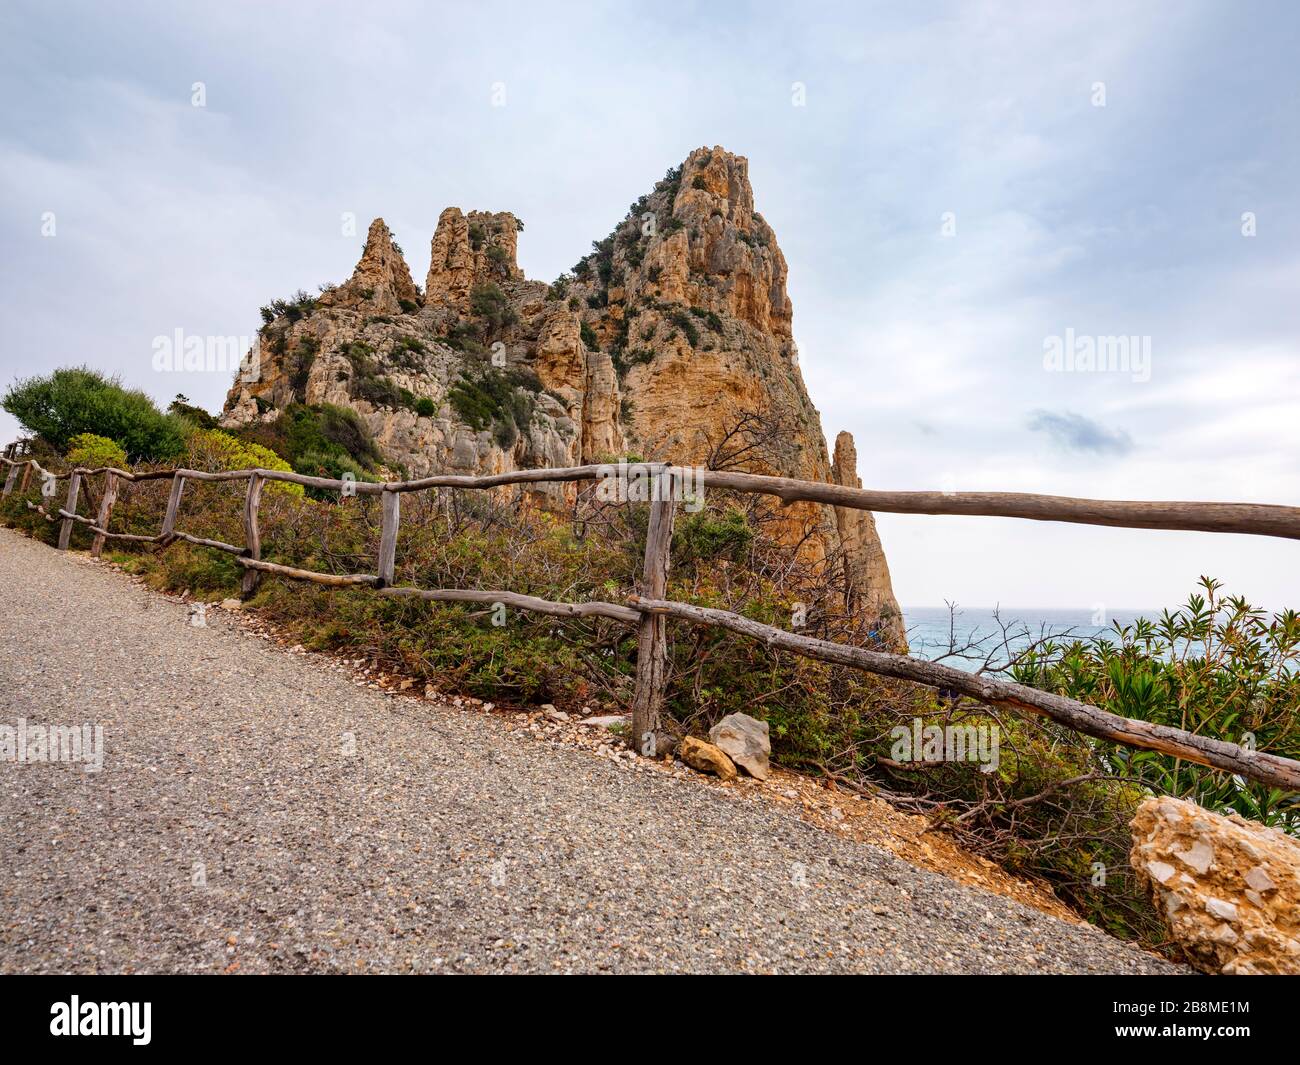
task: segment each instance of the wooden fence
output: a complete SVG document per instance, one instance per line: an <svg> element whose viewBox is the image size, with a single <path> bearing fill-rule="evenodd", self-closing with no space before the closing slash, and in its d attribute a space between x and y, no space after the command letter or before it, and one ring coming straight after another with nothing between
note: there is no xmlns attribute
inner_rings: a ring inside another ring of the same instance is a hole
<svg viewBox="0 0 1300 1065"><path fill-rule="evenodd" d="M162 549L179 540L231 554L244 569L242 593L251 595L263 573L330 586L368 588L381 595L443 602L496 603L559 617L602 616L637 628L638 645L631 727L641 754L651 751L664 697L669 645L668 618L725 629L781 650L842 666L958 692L986 704L1041 716L1083 734L1136 748L1149 749L1290 791L1300 791L1300 762L1166 726L1123 717L1068 698L995 677L980 676L919 658L824 641L755 622L735 613L665 600L677 493L681 485L772 495L786 504L797 501L882 512L995 516L1124 527L1240 533L1300 539L1300 508L1273 505L1178 502L1109 501L1008 493L883 492L768 476L645 463L527 470L484 476L438 475L410 481L378 483L339 480L264 469L212 472L183 469L134 473L114 468L77 468L59 475L45 470L32 458L18 458L10 446L3 495L10 495L21 469L21 491L27 491L33 472L47 485L68 480L65 504L52 514L43 504L26 504L60 526L58 548L67 549L74 523L84 525L94 534L91 556L98 556L107 540L157 544ZM613 474L645 485L650 511L640 593L623 602L562 603L500 590L429 589L393 586L402 494L439 488L486 489L510 485L606 480ZM376 574L326 574L263 561L258 521L261 493L267 480L380 497L382 520ZM243 546L200 537L176 529L186 481L246 481ZM120 483L171 480L161 531L155 537L114 533L108 528ZM95 519L76 513L84 479L97 476L106 478Z"/></svg>

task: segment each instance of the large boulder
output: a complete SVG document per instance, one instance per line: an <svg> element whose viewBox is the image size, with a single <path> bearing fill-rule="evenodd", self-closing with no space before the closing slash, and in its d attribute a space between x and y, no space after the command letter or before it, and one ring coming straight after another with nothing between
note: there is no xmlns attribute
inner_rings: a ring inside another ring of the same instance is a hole
<svg viewBox="0 0 1300 1065"><path fill-rule="evenodd" d="M1130 862L1160 908L1174 936L1194 965L1208 972L1230 974L1300 974L1300 840L1235 814L1219 815L1190 802L1165 796L1143 801L1133 821Z"/></svg>
<svg viewBox="0 0 1300 1065"><path fill-rule="evenodd" d="M722 718L710 731L710 740L751 776L763 780L770 777L769 758L771 749L768 724L743 713L735 713Z"/></svg>
<svg viewBox="0 0 1300 1065"><path fill-rule="evenodd" d="M737 771L731 759L717 747L695 737L687 737L681 744L677 755L688 765L701 772L714 774L726 781L735 779Z"/></svg>

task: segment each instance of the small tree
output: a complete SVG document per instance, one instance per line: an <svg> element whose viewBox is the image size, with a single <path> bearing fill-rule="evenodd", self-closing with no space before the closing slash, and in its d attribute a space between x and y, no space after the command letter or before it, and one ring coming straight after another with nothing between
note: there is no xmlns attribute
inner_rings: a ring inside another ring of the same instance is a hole
<svg viewBox="0 0 1300 1065"><path fill-rule="evenodd" d="M117 378L111 378L86 367L56 369L51 375L20 380L12 386L0 404L26 428L64 454L77 434L90 433L118 442L132 462L165 460L177 457L184 449L184 428L178 420L163 415L143 391L125 389Z"/></svg>

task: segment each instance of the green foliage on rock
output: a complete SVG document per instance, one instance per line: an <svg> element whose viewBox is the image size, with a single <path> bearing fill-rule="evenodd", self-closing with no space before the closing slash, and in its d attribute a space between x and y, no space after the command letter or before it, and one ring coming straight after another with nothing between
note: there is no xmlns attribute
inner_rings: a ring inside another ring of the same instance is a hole
<svg viewBox="0 0 1300 1065"><path fill-rule="evenodd" d="M314 311L318 301L303 290L299 290L289 299L276 299L261 308L260 313L264 324L268 325L280 318L284 318L290 323L298 321Z"/></svg>
<svg viewBox="0 0 1300 1065"><path fill-rule="evenodd" d="M292 472L293 466L271 449L252 441L239 438L218 429L194 431L187 439L187 461L192 469L222 471L261 469ZM303 493L303 486L280 481L267 483L267 491L300 497Z"/></svg>
<svg viewBox="0 0 1300 1065"><path fill-rule="evenodd" d="M519 430L525 430L530 423L540 385L534 376L518 371L504 371L493 368L463 374L448 394L448 400L460 419L473 430L480 431L493 427L496 441L504 448L512 446Z"/></svg>
<svg viewBox="0 0 1300 1065"><path fill-rule="evenodd" d="M492 330L499 330L505 326L514 324L518 319L517 314L509 304L508 298L501 288L493 282L484 282L472 287L470 295L470 309L472 314L480 319Z"/></svg>
<svg viewBox="0 0 1300 1065"><path fill-rule="evenodd" d="M347 473L361 480L376 480L375 470L382 461L382 456L357 412L350 408L327 404L309 406L293 402L273 422L249 427L240 432L241 438L273 450L287 460L294 471L306 475L340 479ZM325 490L309 489L307 493L314 498L329 499L333 495Z"/></svg>

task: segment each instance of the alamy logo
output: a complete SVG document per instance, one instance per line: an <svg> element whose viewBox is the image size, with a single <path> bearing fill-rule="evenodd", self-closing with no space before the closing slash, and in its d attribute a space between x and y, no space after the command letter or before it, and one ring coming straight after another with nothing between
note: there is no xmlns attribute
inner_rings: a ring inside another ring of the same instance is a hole
<svg viewBox="0 0 1300 1065"><path fill-rule="evenodd" d="M104 739L102 726L85 724L79 726L47 725L29 725L25 718L17 718L15 726L0 723L0 759L21 764L56 762L83 764L85 772L100 772L104 763Z"/></svg>
<svg viewBox="0 0 1300 1065"><path fill-rule="evenodd" d="M683 509L689 513L696 513L703 508L705 488L703 467L674 467L670 476L653 465L644 463L630 463L624 460L615 464L603 464L597 467L596 498L602 502L641 502L673 500L684 504Z"/></svg>
<svg viewBox="0 0 1300 1065"><path fill-rule="evenodd" d="M913 718L911 726L899 725L891 729L890 735L894 742L891 748L891 756L895 762L979 762L981 772L988 773L996 771L1000 761L1000 729L995 725L980 724L956 725L923 725L922 718Z"/></svg>
<svg viewBox="0 0 1300 1065"><path fill-rule="evenodd" d="M1151 379L1152 340L1151 336L1105 336L1077 335L1072 328L1067 328L1064 336L1051 335L1044 338L1043 367L1049 372L1094 373L1118 373L1129 374L1134 382L1145 383Z"/></svg>
<svg viewBox="0 0 1300 1065"><path fill-rule="evenodd" d="M252 383L260 380L260 350L259 337L186 334L183 329L177 328L171 336L161 335L154 337L152 344L153 352L152 365L155 372L213 372L230 375L238 373L242 383Z"/></svg>
<svg viewBox="0 0 1300 1065"><path fill-rule="evenodd" d="M72 995L69 1002L56 1002L51 1007L50 1033L55 1036L131 1036L134 1045L148 1045L151 1040L151 1003L118 1003L81 1002L78 996Z"/></svg>

